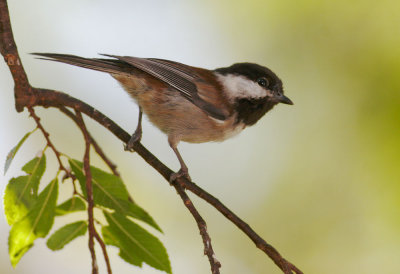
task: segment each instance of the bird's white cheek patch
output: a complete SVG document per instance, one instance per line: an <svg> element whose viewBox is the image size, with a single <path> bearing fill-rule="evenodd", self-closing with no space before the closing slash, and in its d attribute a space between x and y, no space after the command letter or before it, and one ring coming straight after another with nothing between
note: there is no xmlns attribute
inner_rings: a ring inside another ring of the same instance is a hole
<svg viewBox="0 0 400 274"><path fill-rule="evenodd" d="M248 79L243 76L233 75L225 75L217 74L217 78L222 84L227 95L230 100L241 98L250 98L254 99L263 98L267 96L267 90L260 86L256 83Z"/></svg>

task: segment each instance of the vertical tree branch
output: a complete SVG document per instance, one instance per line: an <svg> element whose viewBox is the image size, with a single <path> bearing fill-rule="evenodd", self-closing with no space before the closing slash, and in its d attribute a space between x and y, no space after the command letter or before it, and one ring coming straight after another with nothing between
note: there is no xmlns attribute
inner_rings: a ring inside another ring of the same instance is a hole
<svg viewBox="0 0 400 274"><path fill-rule="evenodd" d="M221 267L221 263L217 259L212 247L211 239L208 233L206 223L199 213L186 193L182 186L175 182L173 185L183 201L185 205L190 212L194 218L198 226L201 235L203 240L204 248L204 254L208 257L211 268L212 274L220 274L219 268Z"/></svg>
<svg viewBox="0 0 400 274"><path fill-rule="evenodd" d="M86 186L88 199L88 213L89 211L89 207L91 207L91 217L89 212L89 246L91 245L90 239L94 237L100 245L102 249L103 255L106 263L108 274L112 274L112 271L109 258L107 252L106 247L103 241L100 236L97 232L94 226L93 209L94 206L91 180L90 165L89 159L90 149L90 145L93 144L94 140L91 136L87 129L82 116L80 112L76 112L76 116L65 108L63 112L73 119L81 130L84 136L85 142L85 158L83 159L88 159L85 165L85 161L84 164L85 175L88 171L90 175L90 192L92 197L89 198L88 179L86 174ZM95 261L95 252L91 250L92 258L92 267L93 265L93 256ZM90 206L89 202L91 198L91 206ZM92 237L90 236L91 234L92 231ZM104 157L106 155L102 154ZM97 262L96 265L97 269Z"/></svg>
<svg viewBox="0 0 400 274"><path fill-rule="evenodd" d="M32 92L32 89L30 85L26 74L19 56L16 44L14 40L9 14L7 2L6 0L0 0L0 52L3 56L5 61L9 68L15 83L15 90L14 94L16 102L16 108L18 112L22 111L24 106L19 103L20 99Z"/></svg>
<svg viewBox="0 0 400 274"><path fill-rule="evenodd" d="M98 274L98 267L96 259L96 256L94 248L94 239L96 232L95 232L93 212L94 204L93 199L92 182L92 178L90 168L90 140L85 130L83 130L85 138L85 150L83 162L85 176L86 178L86 187L88 207L88 217L89 225L88 223L89 231L89 240L88 244L91 255L92 261L92 274ZM83 126L84 124L81 114L77 111L77 117L81 122Z"/></svg>
<svg viewBox="0 0 400 274"><path fill-rule="evenodd" d="M102 239L96 230L95 231L95 237L98 243L100 244L103 254L106 264L107 268L107 272L108 274L112 274L112 270L111 267L110 262L106 248L106 246Z"/></svg>

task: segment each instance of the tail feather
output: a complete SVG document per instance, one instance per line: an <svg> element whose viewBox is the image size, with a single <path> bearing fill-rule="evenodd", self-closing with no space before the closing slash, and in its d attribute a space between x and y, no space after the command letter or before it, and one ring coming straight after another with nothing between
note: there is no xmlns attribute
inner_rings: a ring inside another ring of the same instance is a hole
<svg viewBox="0 0 400 274"><path fill-rule="evenodd" d="M32 55L41 56L37 59L49 60L59 62L90 69L110 73L119 74L127 73L133 68L126 63L119 60L113 59L89 58L85 58L73 55L64 54L46 53L31 53Z"/></svg>

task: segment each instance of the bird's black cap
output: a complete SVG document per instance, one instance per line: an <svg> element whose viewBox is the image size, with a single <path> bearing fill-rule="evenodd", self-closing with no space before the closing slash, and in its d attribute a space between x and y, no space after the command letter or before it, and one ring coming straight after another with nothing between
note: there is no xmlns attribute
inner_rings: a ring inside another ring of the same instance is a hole
<svg viewBox="0 0 400 274"><path fill-rule="evenodd" d="M237 63L228 67L215 69L215 71L223 75L227 75L230 74L243 76L255 82L259 79L265 77L268 81L268 87L270 90L274 90L278 92L283 93L282 81L280 79L273 71L266 67L253 63Z"/></svg>

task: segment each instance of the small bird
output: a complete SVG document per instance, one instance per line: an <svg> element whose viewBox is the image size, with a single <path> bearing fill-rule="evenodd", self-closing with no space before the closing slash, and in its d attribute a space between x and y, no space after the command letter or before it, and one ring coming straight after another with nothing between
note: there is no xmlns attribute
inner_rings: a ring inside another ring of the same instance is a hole
<svg viewBox="0 0 400 274"><path fill-rule="evenodd" d="M119 82L139 106L139 116L137 128L124 149L132 151L135 143L141 141L142 131L141 121L143 112L147 115L150 121L168 136L168 142L179 160L181 167L179 171L171 175L170 179L171 183L179 177L183 176L190 180L188 169L177 148L179 142L199 143L213 141L222 141L237 134L247 127L253 125L278 103L293 105L292 101L284 95L282 82L274 72L267 68L253 63L237 63L227 67L211 70L195 67L172 61L161 59L100 54L108 58L85 58L72 55L48 53L33 53L42 59L56 61L108 73Z"/></svg>

